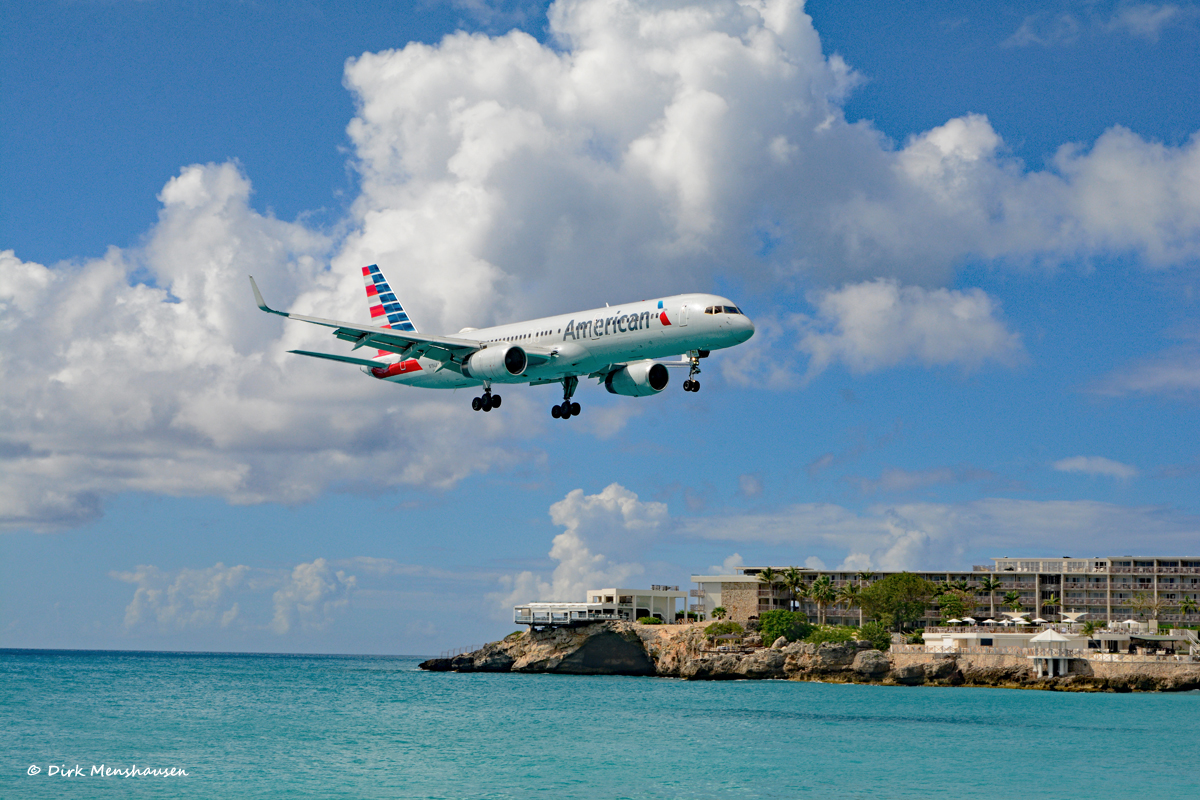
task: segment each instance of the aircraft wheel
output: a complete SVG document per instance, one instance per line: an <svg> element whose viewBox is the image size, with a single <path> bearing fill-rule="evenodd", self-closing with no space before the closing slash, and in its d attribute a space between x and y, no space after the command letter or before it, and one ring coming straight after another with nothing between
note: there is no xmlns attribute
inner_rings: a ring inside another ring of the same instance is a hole
<svg viewBox="0 0 1200 800"><path fill-rule="evenodd" d="M551 407L551 414L553 418L557 419L561 418L561 408L557 405Z"/></svg>
<svg viewBox="0 0 1200 800"><path fill-rule="evenodd" d="M477 411L481 410L482 406L482 402L481 398L477 397L472 399L471 405L473 410Z"/></svg>
<svg viewBox="0 0 1200 800"><path fill-rule="evenodd" d="M576 416L580 414L581 407L578 402L573 402L571 405L571 412L572 416Z"/></svg>
<svg viewBox="0 0 1200 800"><path fill-rule="evenodd" d="M482 399L481 403L481 407L484 412L488 412L492 409L494 405L492 396L489 394L485 394Z"/></svg>
<svg viewBox="0 0 1200 800"><path fill-rule="evenodd" d="M689 379L684 381L683 386L684 391L691 392L692 381Z"/></svg>
<svg viewBox="0 0 1200 800"><path fill-rule="evenodd" d="M572 410L571 405L569 401L564 401L560 407L560 417L563 419L569 419L572 414Z"/></svg>
<svg viewBox="0 0 1200 800"><path fill-rule="evenodd" d="M692 387L691 392L698 392L700 388L700 383L696 380L692 380Z"/></svg>
<svg viewBox="0 0 1200 800"><path fill-rule="evenodd" d="M499 408L501 405L501 395L492 395L492 408Z"/></svg>

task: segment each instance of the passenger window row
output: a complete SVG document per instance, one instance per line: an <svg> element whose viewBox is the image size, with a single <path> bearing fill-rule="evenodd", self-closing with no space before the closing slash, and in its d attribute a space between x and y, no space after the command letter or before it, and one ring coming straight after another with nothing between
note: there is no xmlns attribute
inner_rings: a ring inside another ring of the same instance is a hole
<svg viewBox="0 0 1200 800"><path fill-rule="evenodd" d="M537 336L542 336L549 335L554 331L550 330L546 330L533 333L522 334L510 337L487 340L490 343L502 341L516 341L525 340Z"/></svg>

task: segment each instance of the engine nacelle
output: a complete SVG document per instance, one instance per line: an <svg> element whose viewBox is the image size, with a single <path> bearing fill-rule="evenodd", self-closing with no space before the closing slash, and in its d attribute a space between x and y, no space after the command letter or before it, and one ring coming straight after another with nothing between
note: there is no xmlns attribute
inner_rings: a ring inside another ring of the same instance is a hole
<svg viewBox="0 0 1200 800"><path fill-rule="evenodd" d="M647 360L629 364L608 374L605 379L605 387L611 393L626 396L641 397L659 393L667 386L669 378L667 366L655 361Z"/></svg>
<svg viewBox="0 0 1200 800"><path fill-rule="evenodd" d="M518 345L505 347L501 345L484 348L469 356L462 366L462 372L465 377L476 379L505 382L510 381L524 372L528 363L527 355Z"/></svg>

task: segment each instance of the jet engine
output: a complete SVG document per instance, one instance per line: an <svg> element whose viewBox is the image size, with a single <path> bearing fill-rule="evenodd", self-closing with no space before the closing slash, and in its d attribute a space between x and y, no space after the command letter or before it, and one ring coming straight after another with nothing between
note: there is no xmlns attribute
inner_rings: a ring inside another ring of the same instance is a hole
<svg viewBox="0 0 1200 800"><path fill-rule="evenodd" d="M462 363L462 372L465 377L481 380L511 382L514 377L519 376L525 371L528 361L526 354L520 346L495 346L485 348L472 354Z"/></svg>
<svg viewBox="0 0 1200 800"><path fill-rule="evenodd" d="M640 397L659 393L667 386L669 378L667 367L657 361L647 360L632 363L610 373L605 377L605 387L611 393L626 396Z"/></svg>

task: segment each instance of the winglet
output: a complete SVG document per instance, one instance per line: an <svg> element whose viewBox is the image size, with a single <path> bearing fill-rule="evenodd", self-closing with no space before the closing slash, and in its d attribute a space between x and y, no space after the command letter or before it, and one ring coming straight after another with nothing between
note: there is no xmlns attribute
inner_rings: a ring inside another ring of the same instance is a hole
<svg viewBox="0 0 1200 800"><path fill-rule="evenodd" d="M259 289L256 284L252 276L248 276L250 281L258 307L265 312L275 314L286 317L290 316L287 312L283 312L272 309L266 304Z"/></svg>

